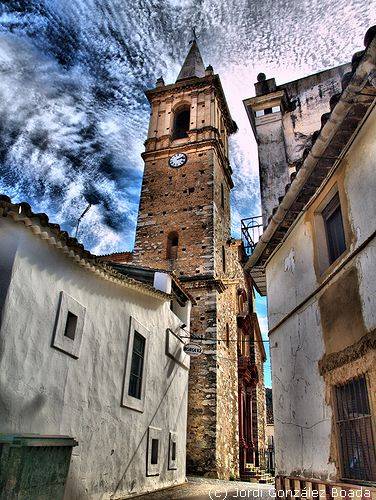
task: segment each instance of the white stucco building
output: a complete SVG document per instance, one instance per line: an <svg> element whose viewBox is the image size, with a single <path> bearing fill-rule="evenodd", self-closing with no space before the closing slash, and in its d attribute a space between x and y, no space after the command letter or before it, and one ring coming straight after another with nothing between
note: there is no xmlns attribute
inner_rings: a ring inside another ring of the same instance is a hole
<svg viewBox="0 0 376 500"><path fill-rule="evenodd" d="M34 214L27 204L12 204L8 197L0 196L0 433L32 433L46 435L70 435L79 442L73 451L65 497L70 500L121 498L185 482L187 398L189 359L183 352L182 325L189 332L190 299L173 275L139 269L140 280L130 277L131 271L113 268L100 262L56 225L50 224L45 214Z"/></svg>
<svg viewBox="0 0 376 500"><path fill-rule="evenodd" d="M342 77L342 90L338 92L334 69L310 78L309 99L304 99L305 105L297 109L299 94L294 95L295 105L287 91L292 88L304 88L304 84L295 82L270 89L267 80L257 96L246 101L256 135L261 129L260 159L263 171L270 170L260 181L272 184L262 186L264 208L267 212L263 233L247 263L259 290L268 297L268 317L272 370L277 486L282 489L301 489L304 485L329 495L331 485L340 483L343 489L367 486L376 496L376 429L375 425L376 405L376 165L376 28L372 27L365 36L365 50L354 54L351 71ZM306 147L300 161L289 161L294 141L297 147L302 138L299 129L304 128ZM277 125L282 135L279 149L286 148L284 159L279 155L277 177L273 178ZM278 192L278 202L274 209L270 206L274 187ZM278 183L278 177L284 180L286 172L292 174L287 185ZM292 131L283 125L290 120L298 129ZM327 105L327 113L321 116L323 100ZM274 110L269 113L260 112L262 107Z"/></svg>

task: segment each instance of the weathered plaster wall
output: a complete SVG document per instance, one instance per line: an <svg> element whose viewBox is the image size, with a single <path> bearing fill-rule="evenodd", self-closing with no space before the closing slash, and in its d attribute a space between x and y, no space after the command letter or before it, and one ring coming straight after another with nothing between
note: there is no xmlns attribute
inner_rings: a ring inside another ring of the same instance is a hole
<svg viewBox="0 0 376 500"><path fill-rule="evenodd" d="M166 328L176 328L180 320L170 311L168 300L164 302L101 279L80 267L58 250L34 235L20 224L4 219L0 221L0 241L16 241L17 248L2 316L0 339L1 370L0 375L0 412L1 432L70 435L78 440L80 446L74 447L66 494L67 500L121 498L129 495L184 482L185 476L185 455L188 371L165 354ZM121 406L122 390L130 319L131 315L150 331L147 381L144 412L140 413ZM51 347L60 291L63 290L87 308L80 356L77 360ZM146 449L147 431L149 425L162 428L161 473L155 477L146 477ZM177 431L177 470L168 470L168 453L169 431ZM0 275L9 268L8 247L0 245Z"/></svg>
<svg viewBox="0 0 376 500"><path fill-rule="evenodd" d="M313 261L314 250L312 236L312 228L309 221L301 221L292 231L282 246L272 259L267 269L268 316L269 325L269 329L273 328L278 322L282 319L308 295L314 290L317 283Z"/></svg>
<svg viewBox="0 0 376 500"><path fill-rule="evenodd" d="M285 195L285 187L290 181L290 174L295 171L295 162L301 159L305 148L311 146L311 137L313 133L321 128L321 116L330 111L330 98L341 91L341 79L346 72L351 70L351 64L346 64L275 87L268 93L259 95L246 101L250 109L250 116L255 125L258 147L260 184L263 220L265 227L274 209L279 203L278 198ZM258 116L261 111L272 111Z"/></svg>
<svg viewBox="0 0 376 500"><path fill-rule="evenodd" d="M326 478L335 473L335 469L328 463L330 448L331 420L331 409L325 402L325 388L323 379L319 374L318 363L324 353L324 347L321 335L319 316L317 305L313 304L288 320L277 330L270 335L270 342L272 363L273 399L275 438L276 468L279 474L294 475L305 475Z"/></svg>
<svg viewBox="0 0 376 500"><path fill-rule="evenodd" d="M278 474L310 476L339 479L338 458L335 452L330 393L333 383L342 383L362 372L368 375L370 394L376 393L374 371L367 359L375 352L371 339L365 346L360 342L367 336L373 336L376 323L376 275L375 271L376 249L374 234L376 227L376 204L375 199L376 179L374 174L376 151L376 112L374 108L336 171L300 219L267 265L268 311L270 333L270 340L273 374L273 402L275 421L276 463ZM315 212L335 185L339 189L346 236L347 249L341 257L328 268L321 271L317 263L319 245L324 241L318 237L315 222ZM296 311L287 316L325 281L329 281ZM325 371L325 381L319 370L319 361L321 370ZM366 246L353 255L363 242ZM331 364L325 363L326 356L330 356ZM336 362L344 364L334 369Z"/></svg>
<svg viewBox="0 0 376 500"><path fill-rule="evenodd" d="M343 75L352 69L350 64L345 64L279 86L286 90L289 100L293 105L293 109L289 112L283 114L283 124L287 159L289 164L301 159L305 147L310 146L310 140L313 132L320 129L321 125L321 116L330 111L329 102L331 96L337 93L341 92L341 80Z"/></svg>
<svg viewBox="0 0 376 500"><path fill-rule="evenodd" d="M344 186L348 197L349 217L353 233L356 239L353 244L355 248L363 243L376 229L376 202L375 189L376 185L375 174L376 143L375 139L376 129L376 108L374 108L346 156L347 166L344 177ZM359 278L359 289L362 305L363 318L365 326L368 331L376 329L376 275L375 271L376 253L376 243L373 239L357 261L357 270Z"/></svg>
<svg viewBox="0 0 376 500"><path fill-rule="evenodd" d="M278 198L284 194L285 187L289 182L289 174L284 135L282 113L278 112L256 118L258 143L259 165L259 171L261 194L261 198L263 221L264 226L266 226L274 208L278 205Z"/></svg>

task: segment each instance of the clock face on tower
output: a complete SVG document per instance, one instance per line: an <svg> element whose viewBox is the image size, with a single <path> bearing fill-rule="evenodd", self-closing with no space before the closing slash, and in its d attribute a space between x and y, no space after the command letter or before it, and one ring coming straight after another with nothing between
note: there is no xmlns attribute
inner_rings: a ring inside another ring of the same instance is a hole
<svg viewBox="0 0 376 500"><path fill-rule="evenodd" d="M186 163L187 159L187 155L183 153L175 153L169 160L169 166L173 168L178 168L182 166Z"/></svg>

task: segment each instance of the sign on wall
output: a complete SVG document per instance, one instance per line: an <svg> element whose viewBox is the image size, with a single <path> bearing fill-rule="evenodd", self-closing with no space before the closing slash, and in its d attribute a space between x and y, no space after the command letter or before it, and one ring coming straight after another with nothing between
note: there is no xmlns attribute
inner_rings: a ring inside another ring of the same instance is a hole
<svg viewBox="0 0 376 500"><path fill-rule="evenodd" d="M183 349L186 354L193 357L201 355L203 351L203 348L199 345L191 343L187 343L189 344L184 345Z"/></svg>

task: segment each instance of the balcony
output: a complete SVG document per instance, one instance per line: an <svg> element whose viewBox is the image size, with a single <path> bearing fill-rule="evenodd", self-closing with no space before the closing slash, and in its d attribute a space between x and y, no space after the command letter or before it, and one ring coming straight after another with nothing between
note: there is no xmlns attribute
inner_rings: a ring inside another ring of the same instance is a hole
<svg viewBox="0 0 376 500"><path fill-rule="evenodd" d="M259 382L259 377L257 367L250 357L241 355L238 358L238 371L239 379L248 384L255 385Z"/></svg>
<svg viewBox="0 0 376 500"><path fill-rule="evenodd" d="M241 234L244 247L247 256L252 255L253 251L263 232L262 215L258 216L247 218L241 220Z"/></svg>

